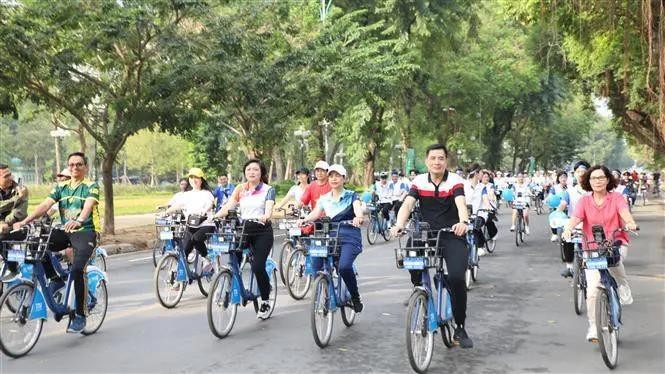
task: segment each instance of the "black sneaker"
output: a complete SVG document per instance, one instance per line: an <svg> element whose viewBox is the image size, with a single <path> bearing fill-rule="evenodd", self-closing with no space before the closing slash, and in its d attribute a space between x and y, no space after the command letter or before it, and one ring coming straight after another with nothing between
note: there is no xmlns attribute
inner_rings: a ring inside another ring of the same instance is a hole
<svg viewBox="0 0 665 374"><path fill-rule="evenodd" d="M271 310L270 304L266 301L264 301L260 306L257 314L257 318L265 320L266 319L267 319L270 314L270 308Z"/></svg>
<svg viewBox="0 0 665 374"><path fill-rule="evenodd" d="M359 297L357 298L352 298L352 303L353 309L355 313L359 313L362 312L363 308L363 305Z"/></svg>
<svg viewBox="0 0 665 374"><path fill-rule="evenodd" d="M471 339L466 332L464 328L465 327L457 327L455 330L453 337L453 341L460 345L461 348L473 348L473 343Z"/></svg>
<svg viewBox="0 0 665 374"><path fill-rule="evenodd" d="M561 271L561 276L565 278L571 277L570 278L574 277L573 276L572 269L571 269L567 267L565 269Z"/></svg>

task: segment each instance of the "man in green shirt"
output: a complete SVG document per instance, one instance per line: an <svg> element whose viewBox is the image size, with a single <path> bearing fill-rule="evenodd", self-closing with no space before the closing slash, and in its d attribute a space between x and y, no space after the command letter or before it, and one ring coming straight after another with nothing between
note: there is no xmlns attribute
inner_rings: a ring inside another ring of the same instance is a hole
<svg viewBox="0 0 665 374"><path fill-rule="evenodd" d="M71 246L75 252L70 275L74 283L76 307L76 315L70 322L67 332L76 333L82 332L86 323L86 286L84 281L85 269L96 245L96 232L100 229L98 209L99 189L97 183L85 178L88 168L87 158L80 151L68 155L68 167L71 173L71 179L57 184L46 199L37 207L33 213L23 220L14 224L14 228L17 229L24 225L45 214L53 204L57 203L64 231L57 230L53 232L51 238L54 244L51 250L58 251ZM64 286L61 280L55 279L49 287L54 290ZM51 276L56 274L49 262L44 262L47 275Z"/></svg>

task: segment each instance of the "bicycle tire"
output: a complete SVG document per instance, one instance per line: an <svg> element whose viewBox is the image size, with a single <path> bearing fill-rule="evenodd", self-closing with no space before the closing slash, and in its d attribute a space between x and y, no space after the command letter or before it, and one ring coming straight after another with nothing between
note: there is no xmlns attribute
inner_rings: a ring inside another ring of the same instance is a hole
<svg viewBox="0 0 665 374"><path fill-rule="evenodd" d="M35 346L41 335L44 319L27 320L31 307L32 299L34 291L34 286L28 283L20 283L8 289L0 298L0 323L4 323L4 321L9 321L19 326L15 328L21 328L28 326L26 329L32 331L31 339L19 339L24 346L15 348L10 345L8 341L8 337L4 337L4 333L17 331L4 326L0 327L0 350L8 356L15 358L21 357L29 353ZM8 306L8 299L17 293L19 293L19 304L13 313ZM15 313L22 313L16 318ZM28 305L24 306L25 301ZM14 315L13 318L8 316Z"/></svg>
<svg viewBox="0 0 665 374"><path fill-rule="evenodd" d="M325 348L329 343L332 335L334 320L333 316L334 312L330 308L330 297L334 297L333 295L329 295L329 280L325 275L319 274L314 282L314 292L311 303L310 314L311 329L315 343L321 348ZM317 323L319 315L321 315L322 329L317 329Z"/></svg>
<svg viewBox="0 0 665 374"><path fill-rule="evenodd" d="M161 305L168 309L173 308L178 304L182 297L186 286L186 282L178 282L175 278L177 274L178 259L175 254L166 254L159 262L155 270L154 278L155 290L157 298ZM178 290L173 290L175 294L173 299L164 299L160 292L160 283L162 283L159 276L162 271L168 264L169 268L165 270L167 276L164 285L168 294L168 288L175 288L178 283Z"/></svg>
<svg viewBox="0 0 665 374"><path fill-rule="evenodd" d="M603 288L599 288L596 303L596 324L598 339L601 355L606 366L611 369L616 368L618 361L618 340L617 331L613 328L610 315L610 302L607 290Z"/></svg>
<svg viewBox="0 0 665 374"><path fill-rule="evenodd" d="M306 271L305 267L306 257L304 250L299 248L293 251L289 257L286 270L287 272L286 278L287 282L286 286L290 296L296 300L300 300L305 297L311 285L312 277L304 272Z"/></svg>
<svg viewBox="0 0 665 374"><path fill-rule="evenodd" d="M515 243L518 248L520 244L519 240L520 224L520 219L518 215L514 233L515 239Z"/></svg>
<svg viewBox="0 0 665 374"><path fill-rule="evenodd" d="M453 340L453 332L452 322L450 321L446 321L440 328L443 342L446 347L448 348L452 348L456 345L455 344Z"/></svg>
<svg viewBox="0 0 665 374"><path fill-rule="evenodd" d="M486 240L485 241L485 248L488 253L493 253L496 247L496 240L493 240L488 238L489 234L487 230L487 225L483 226L483 232L485 236Z"/></svg>
<svg viewBox="0 0 665 374"><path fill-rule="evenodd" d="M406 344L409 361L412 369L419 373L424 373L430 365L433 353L433 333L428 330L427 322L428 310L427 294L424 290L416 289L413 292L409 300L406 318Z"/></svg>
<svg viewBox="0 0 665 374"><path fill-rule="evenodd" d="M472 278L471 269L468 265L465 271L465 287L467 291L471 289Z"/></svg>
<svg viewBox="0 0 665 374"><path fill-rule="evenodd" d="M279 259L279 271L281 280L283 285L287 286L287 281L286 276L287 270L283 267L288 263L287 261L294 249L293 245L290 240L287 240L282 246Z"/></svg>
<svg viewBox="0 0 665 374"><path fill-rule="evenodd" d="M375 244L377 239L378 239L378 227L379 223L377 217L375 216L371 216L366 232L367 239L369 244L371 245Z"/></svg>
<svg viewBox="0 0 665 374"><path fill-rule="evenodd" d="M582 285L582 273L583 269L580 268L577 257L574 262L573 275L572 285L573 291L573 298L574 310L577 315L582 315L585 310L586 291Z"/></svg>
<svg viewBox="0 0 665 374"><path fill-rule="evenodd" d="M232 280L232 275L231 271L227 269L223 269L220 273L216 275L212 282L210 292L207 299L207 318L209 327L214 336L221 339L226 337L231 331L234 325L237 315L238 304L231 304ZM226 324L220 323L221 326L215 323L215 317L223 316L228 311L229 316ZM222 310L217 309L222 308Z"/></svg>
<svg viewBox="0 0 665 374"><path fill-rule="evenodd" d="M108 307L108 293L106 281L102 279L98 284L94 294L97 301L93 308L88 307L88 314L85 328L83 329L82 334L87 336L96 333L104 322Z"/></svg>
<svg viewBox="0 0 665 374"><path fill-rule="evenodd" d="M357 315L351 306L347 305L343 305L340 309L341 309L341 314L342 320L345 326L347 327L351 327L354 323Z"/></svg>
<svg viewBox="0 0 665 374"><path fill-rule="evenodd" d="M156 267L159 261L163 256L165 252L164 246L164 242L162 240L158 239L157 238L154 245L152 250L152 254L153 266Z"/></svg>

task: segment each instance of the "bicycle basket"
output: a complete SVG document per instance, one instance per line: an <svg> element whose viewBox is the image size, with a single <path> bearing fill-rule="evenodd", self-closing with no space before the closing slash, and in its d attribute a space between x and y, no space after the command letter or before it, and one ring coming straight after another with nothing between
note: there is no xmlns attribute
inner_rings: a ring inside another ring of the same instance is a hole
<svg viewBox="0 0 665 374"><path fill-rule="evenodd" d="M23 241L3 241L3 256L6 261L15 262L19 264L26 262L42 261L47 248L47 243L34 240L25 240Z"/></svg>

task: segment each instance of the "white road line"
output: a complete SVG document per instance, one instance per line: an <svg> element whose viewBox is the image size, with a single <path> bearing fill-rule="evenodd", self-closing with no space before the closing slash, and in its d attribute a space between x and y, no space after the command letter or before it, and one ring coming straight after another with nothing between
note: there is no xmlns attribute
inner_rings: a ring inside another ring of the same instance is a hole
<svg viewBox="0 0 665 374"><path fill-rule="evenodd" d="M148 257L140 258L130 260L127 262L135 262L148 260L152 259L152 256Z"/></svg>

